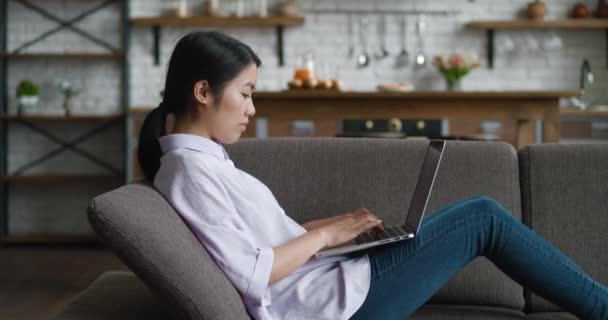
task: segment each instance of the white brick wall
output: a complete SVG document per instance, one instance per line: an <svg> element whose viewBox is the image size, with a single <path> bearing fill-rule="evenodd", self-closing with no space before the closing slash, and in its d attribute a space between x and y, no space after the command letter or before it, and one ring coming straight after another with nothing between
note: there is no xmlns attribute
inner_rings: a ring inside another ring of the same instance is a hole
<svg viewBox="0 0 608 320"><path fill-rule="evenodd" d="M247 43L256 51L263 61L264 67L260 69L258 81L260 90L280 90L286 88L286 83L291 77L296 54L304 49L314 49L318 62L322 61L339 67L339 76L345 80L347 87L353 90L374 90L376 83L383 81L412 81L421 89L444 89L444 83L432 66L428 70L415 72L413 68L399 69L393 68L394 59L390 57L380 63L373 62L371 67L363 70L357 69L353 60L347 60L346 14L317 14L305 13L306 25L286 28L285 37L286 67L279 67L275 52L276 39L273 28L221 28L222 31ZM463 90L481 90L576 89L579 84L579 71L583 58L589 58L597 80L592 92L604 98L599 102L605 103L607 99L606 45L604 30L594 31L557 30L556 34L561 37L564 45L562 50L547 53L548 63L543 55L527 56L521 53L512 59L498 55L495 61L495 69L480 68L472 72L463 82ZM487 62L485 57L486 47L484 31L466 28L465 24L474 19L506 19L515 18L528 1L497 1L479 0L471 2L466 0L448 1L404 1L390 0L368 1L348 1L344 0L324 1L303 0L298 2L303 10L334 9L348 9L352 10L395 9L460 10L461 14L445 16L428 16L426 48L430 55L452 52L477 52L484 67ZM131 52L132 80L132 106L154 106L159 102L158 93L162 88L167 64L172 48L181 35L197 28L163 28L161 65L154 67L150 53L152 37L149 28L137 27ZM150 16L162 13L162 1L134 0L132 4L132 16ZM389 52L394 55L399 49L399 26L397 16L387 16L387 39ZM574 1L550 1L549 18L560 18L567 14ZM497 40L501 40L505 33L516 41L522 41L524 35L529 33L540 41L547 35L544 31L510 31L497 33ZM415 16L408 16L408 49L411 56L415 51ZM370 15L370 49L377 49L378 39L376 31L378 15ZM595 8L597 1L586 1L589 7ZM230 1L223 1L224 8L229 7ZM190 1L195 5L203 1ZM355 32L356 43L360 40Z"/></svg>
<svg viewBox="0 0 608 320"><path fill-rule="evenodd" d="M296 55L304 50L314 49L317 60L339 67L339 76L351 90L373 90L379 81L412 81L419 89L443 89L445 83L432 68L416 72L412 68L394 69L392 57L363 70L356 69L353 59L347 60L346 16L342 14L319 14L305 13L306 22L303 26L287 27L285 33L286 67L279 67L275 54L276 38L274 28L251 28L233 27L220 30L250 45L264 61L258 79L258 90L281 90L292 76ZM608 74L606 67L606 43L604 31L557 30L565 45L561 51L548 53L549 65L542 56L508 58L498 55L495 61L495 69L479 68L464 80L463 90L576 89L579 83L579 68L584 57L589 58L596 77L596 84L592 91L604 104L608 102ZM426 45L428 54L433 55L455 51L477 52L485 67L485 35L483 31L465 28L465 24L476 19L513 19L529 0L477 1L459 0L408 1L398 0L302 0L298 3L303 10L334 9L366 10L381 9L400 9L459 10L461 14L445 16L429 16ZM14 90L18 82L26 77L41 84L41 103L37 112L61 114L61 97L54 87L54 79L65 78L78 84L83 93L73 101L77 113L112 113L120 110L120 62L110 60L61 59L11 59L9 70L9 112L15 112ZM103 186L69 186L58 188L41 185L17 184L11 188L11 231L19 233L54 231L81 233L89 231L84 209L89 198L103 191ZM151 31L149 27L134 27L129 57L131 98L130 105L136 107L157 105L164 80L167 63L174 45L181 35L199 29L191 27L162 27L161 65L153 65ZM11 170L54 148L55 144L16 123L9 128L9 166ZM9 49L13 49L22 43L57 25L15 2L9 1ZM112 6L81 21L76 25L120 47L120 12L118 6ZM27 52L72 50L98 52L104 49L72 32L64 30L27 49ZM103 169L72 153L68 152L27 173L53 172L58 173L104 173ZM118 167L122 167L122 130L116 127L85 144L88 151L104 156ZM72 0L30 0L67 19L101 2ZM159 15L168 1L154 0L131 0L132 17ZM73 137L95 124L90 122L63 124L48 124L48 129L64 137ZM389 52L394 55L399 49L399 24L396 16L387 16L387 39ZM555 0L548 2L550 6L549 18L562 18L576 1ZM408 16L408 50L412 56L415 51L415 16ZM377 15L370 15L370 48L377 48L376 23ZM513 32L497 32L498 42L506 34L518 40L525 32ZM199 14L204 0L190 1L192 13ZM222 0L220 13L228 14L232 0ZM595 8L596 1L584 1L590 8ZM542 37L544 32L529 32L536 37ZM280 0L274 0L268 3L274 7ZM355 28L355 44L359 40Z"/></svg>

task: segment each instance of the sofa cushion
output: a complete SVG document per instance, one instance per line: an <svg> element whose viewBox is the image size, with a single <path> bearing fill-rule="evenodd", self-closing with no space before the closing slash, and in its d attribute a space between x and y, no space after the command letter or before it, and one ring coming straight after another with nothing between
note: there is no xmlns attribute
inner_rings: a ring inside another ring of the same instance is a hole
<svg viewBox="0 0 608 320"><path fill-rule="evenodd" d="M528 318L530 319L537 320L579 320L579 318L572 314L565 312L542 312L538 313L534 313L528 314Z"/></svg>
<svg viewBox="0 0 608 320"><path fill-rule="evenodd" d="M559 249L590 275L604 285L608 285L608 241L606 241L606 230L608 230L608 160L608 144L595 143L570 145L554 144L530 145L519 151L521 171L522 199L525 222L540 235ZM558 311L562 309L536 295L531 295L527 301L530 312Z"/></svg>
<svg viewBox="0 0 608 320"><path fill-rule="evenodd" d="M87 288L78 295L54 320L81 320L138 319L159 320L172 319L168 310L166 310L162 301L152 294L148 288L131 272L124 271L107 271L101 275Z"/></svg>
<svg viewBox="0 0 608 320"><path fill-rule="evenodd" d="M498 307L459 305L441 305L427 304L416 311L408 320L523 320L528 319L522 311L508 308Z"/></svg>
<svg viewBox="0 0 608 320"><path fill-rule="evenodd" d="M168 202L145 180L140 180L98 196L91 201L88 208L88 217L92 227L106 245L112 249L130 269L138 275L166 303L178 319L251 319L246 311L239 294L215 263L200 242Z"/></svg>
<svg viewBox="0 0 608 320"><path fill-rule="evenodd" d="M315 219L346 213L361 207L365 207L383 219L386 225L404 223L404 213L409 205L429 141L364 138L309 138L287 137L262 139L246 138L225 147L236 166L258 178L270 188L287 214L300 223ZM521 219L517 155L512 146L506 143L490 142L448 141L442 163L429 204L429 213L452 202L474 195L487 195L497 200L517 217ZM472 262L460 272L430 300L434 303L465 304L478 304L523 309L523 289L482 256Z"/></svg>

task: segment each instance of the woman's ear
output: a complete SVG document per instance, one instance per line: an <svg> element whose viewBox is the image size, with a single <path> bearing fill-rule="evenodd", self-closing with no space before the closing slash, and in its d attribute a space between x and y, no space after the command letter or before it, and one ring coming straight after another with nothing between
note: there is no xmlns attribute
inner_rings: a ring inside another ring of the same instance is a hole
<svg viewBox="0 0 608 320"><path fill-rule="evenodd" d="M208 82L206 80L202 80L195 83L193 91L194 96L198 103L205 105L209 104L210 95Z"/></svg>

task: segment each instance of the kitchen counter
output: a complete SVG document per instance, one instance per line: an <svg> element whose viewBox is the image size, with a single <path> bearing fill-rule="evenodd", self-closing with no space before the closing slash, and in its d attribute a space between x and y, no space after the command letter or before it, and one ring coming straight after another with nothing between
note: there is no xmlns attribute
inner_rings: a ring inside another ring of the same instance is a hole
<svg viewBox="0 0 608 320"><path fill-rule="evenodd" d="M268 121L277 120L384 119L395 117L401 119L449 119L516 120L516 149L535 142L535 121L542 123L542 137L538 137L541 142L559 142L559 130L560 122L559 99L580 95L580 91L458 91L454 92L440 91L384 92L355 92L294 90L277 92L257 92L253 94L256 111L256 116L268 118Z"/></svg>
<svg viewBox="0 0 608 320"><path fill-rule="evenodd" d="M386 119L394 117L400 119L468 119L491 120L516 120L516 149L537 141L535 134L535 121L542 123L542 135L538 140L544 142L559 142L560 115L559 104L560 99L580 95L580 91L575 90L551 91L458 91L452 92L440 91L384 92L375 91L369 92L350 91L308 90L301 90L270 92L256 92L253 96L256 109L256 117L263 117L269 120L331 120L354 119ZM131 114L147 113L150 109L131 109Z"/></svg>
<svg viewBox="0 0 608 320"><path fill-rule="evenodd" d="M313 90L290 90L271 92L255 92L253 97L266 99L271 98L287 98L310 99L316 99L320 97L334 99L366 98L383 99L406 98L423 98L427 99L440 98L494 98L511 99L534 98L563 98L581 95L579 91L575 90L565 91L451 91L422 91L400 92L389 92L371 91L367 92L357 91L314 90Z"/></svg>

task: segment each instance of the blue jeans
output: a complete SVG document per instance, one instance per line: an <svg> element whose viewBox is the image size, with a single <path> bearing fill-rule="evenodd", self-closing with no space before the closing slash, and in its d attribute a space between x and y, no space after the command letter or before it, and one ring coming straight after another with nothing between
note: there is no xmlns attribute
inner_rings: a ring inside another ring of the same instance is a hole
<svg viewBox="0 0 608 320"><path fill-rule="evenodd" d="M608 319L608 289L593 279L562 253L511 214L495 200L484 196L477 196L453 203L437 212L424 218L416 238L352 253L356 254L369 253L372 277L370 290L363 304L351 319L363 319L404 320L428 300L461 269L478 256L485 256L512 279L528 289L583 319Z"/></svg>

